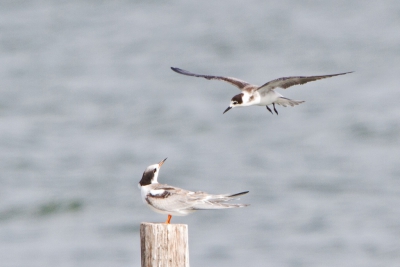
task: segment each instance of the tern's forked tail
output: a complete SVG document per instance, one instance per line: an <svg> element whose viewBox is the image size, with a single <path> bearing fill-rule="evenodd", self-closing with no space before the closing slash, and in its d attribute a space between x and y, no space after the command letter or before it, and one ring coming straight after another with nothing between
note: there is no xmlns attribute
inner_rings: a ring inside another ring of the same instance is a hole
<svg viewBox="0 0 400 267"><path fill-rule="evenodd" d="M279 97L275 102L275 103L280 105L284 107L290 106L294 107L292 106L298 105L305 102L306 101L298 100L294 100L284 97Z"/></svg>

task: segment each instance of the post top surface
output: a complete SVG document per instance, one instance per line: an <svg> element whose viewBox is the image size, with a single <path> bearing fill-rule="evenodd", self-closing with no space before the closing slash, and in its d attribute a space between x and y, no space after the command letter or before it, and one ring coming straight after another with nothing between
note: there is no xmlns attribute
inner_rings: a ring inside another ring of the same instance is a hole
<svg viewBox="0 0 400 267"><path fill-rule="evenodd" d="M159 226L168 226L168 225L176 227L186 227L189 225L185 224L173 224L159 223L145 222L141 222L141 225L156 226L156 225Z"/></svg>

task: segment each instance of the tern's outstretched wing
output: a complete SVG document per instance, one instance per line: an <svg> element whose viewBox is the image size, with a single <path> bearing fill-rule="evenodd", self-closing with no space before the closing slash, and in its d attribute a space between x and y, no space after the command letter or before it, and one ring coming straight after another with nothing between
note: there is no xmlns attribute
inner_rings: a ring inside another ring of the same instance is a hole
<svg viewBox="0 0 400 267"><path fill-rule="evenodd" d="M209 80L222 80L227 82L237 87L241 90L243 90L246 86L250 85L250 84L246 82L235 78L229 77L217 76L205 75L195 74L185 70L173 67L171 67L172 70L180 74L187 75L187 76L200 77L205 78Z"/></svg>
<svg viewBox="0 0 400 267"><path fill-rule="evenodd" d="M258 88L257 90L263 90L261 91L266 92L272 90L273 90L278 87L284 89L288 88L294 85L298 85L305 84L305 83L318 80L332 77L347 74L353 72L344 72L346 73L333 74L329 75L313 76L303 76L285 77L279 78L268 82Z"/></svg>

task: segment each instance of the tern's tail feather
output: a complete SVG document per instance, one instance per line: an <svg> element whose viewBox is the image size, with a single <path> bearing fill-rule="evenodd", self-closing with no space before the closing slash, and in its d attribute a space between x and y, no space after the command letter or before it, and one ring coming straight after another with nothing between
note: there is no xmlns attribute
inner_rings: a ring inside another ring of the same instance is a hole
<svg viewBox="0 0 400 267"><path fill-rule="evenodd" d="M275 102L275 103L280 105L286 107L289 105L293 107L293 106L298 105L305 102L306 101L301 101L289 99L284 97L279 97Z"/></svg>
<svg viewBox="0 0 400 267"><path fill-rule="evenodd" d="M236 199L240 196L248 193L249 191L233 194L209 195L205 198L199 201L193 206L193 209L199 210L206 209L217 209L236 208L248 206L250 205L248 204L239 204L227 203L225 202L230 201Z"/></svg>

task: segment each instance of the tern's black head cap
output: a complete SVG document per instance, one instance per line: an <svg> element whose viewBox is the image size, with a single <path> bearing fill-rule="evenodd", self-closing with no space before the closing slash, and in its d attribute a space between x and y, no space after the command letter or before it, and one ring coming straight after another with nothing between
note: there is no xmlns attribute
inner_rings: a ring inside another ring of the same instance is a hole
<svg viewBox="0 0 400 267"><path fill-rule="evenodd" d="M242 93L237 95L235 95L231 100L231 101L235 101L238 103L236 104L241 104L243 103L243 99L241 98L245 95Z"/></svg>
<svg viewBox="0 0 400 267"><path fill-rule="evenodd" d="M156 169L152 170L146 170L143 174L142 178L139 183L142 186L150 185L151 184L155 174Z"/></svg>

